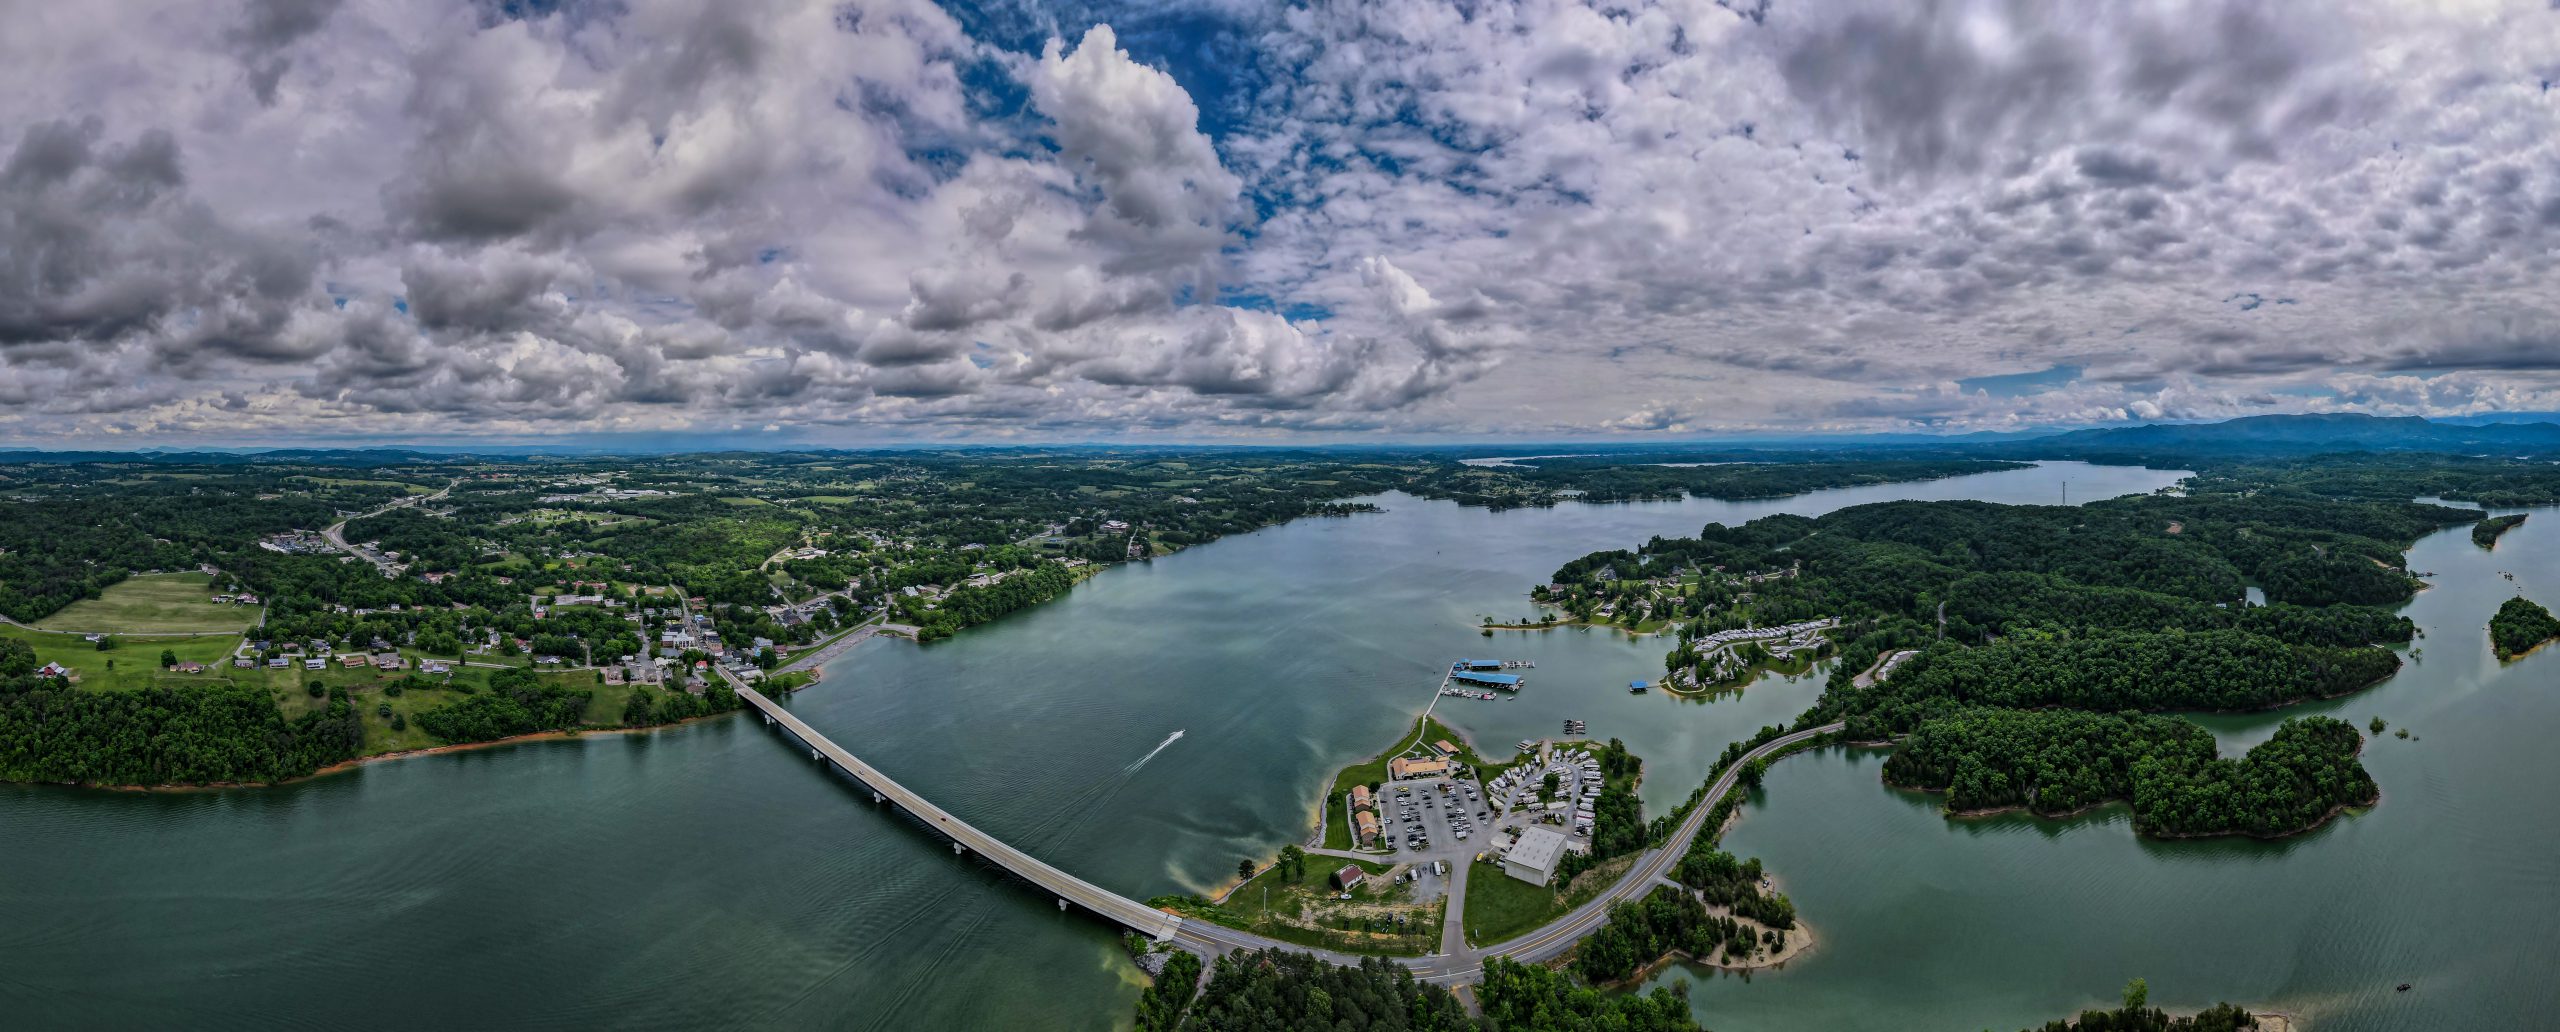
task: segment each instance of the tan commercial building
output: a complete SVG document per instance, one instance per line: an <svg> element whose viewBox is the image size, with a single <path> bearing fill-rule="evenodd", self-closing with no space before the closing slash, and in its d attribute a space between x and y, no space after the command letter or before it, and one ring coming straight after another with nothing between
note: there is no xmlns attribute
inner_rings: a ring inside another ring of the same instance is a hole
<svg viewBox="0 0 2560 1032"><path fill-rule="evenodd" d="M1449 772L1449 762L1444 759L1418 759L1403 757L1390 758L1388 765L1391 778L1398 780L1443 776Z"/></svg>

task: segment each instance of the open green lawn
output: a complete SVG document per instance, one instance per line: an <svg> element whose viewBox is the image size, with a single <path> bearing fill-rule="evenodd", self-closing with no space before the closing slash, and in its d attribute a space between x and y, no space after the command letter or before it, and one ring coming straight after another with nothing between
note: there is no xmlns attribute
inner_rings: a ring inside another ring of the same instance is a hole
<svg viewBox="0 0 2560 1032"><path fill-rule="evenodd" d="M211 577L196 573L137 575L105 588L100 598L76 602L34 624L41 629L126 634L204 632L234 632L246 629L258 614L258 607L211 603Z"/></svg>
<svg viewBox="0 0 2560 1032"><path fill-rule="evenodd" d="M220 678L240 640L237 635L214 635L192 638L154 639L116 639L119 647L104 652L78 634L34 631L0 624L0 636L25 641L34 649L39 663L59 663L79 675L78 687L96 690L182 684ZM199 662L216 669L196 676L161 672L159 660L162 650L174 652L179 660Z"/></svg>
<svg viewBox="0 0 2560 1032"><path fill-rule="evenodd" d="M1469 943L1478 945L1505 941L1543 925L1566 910L1561 894L1549 887L1532 885L1508 876L1499 864L1477 864L1469 873L1462 924Z"/></svg>
<svg viewBox="0 0 2560 1032"><path fill-rule="evenodd" d="M1584 872L1559 891L1555 886L1536 886L1510 877L1499 863L1477 864L1469 874L1463 925L1469 944L1488 945L1508 940L1550 922L1593 899L1624 876L1639 854L1630 854L1605 861Z"/></svg>

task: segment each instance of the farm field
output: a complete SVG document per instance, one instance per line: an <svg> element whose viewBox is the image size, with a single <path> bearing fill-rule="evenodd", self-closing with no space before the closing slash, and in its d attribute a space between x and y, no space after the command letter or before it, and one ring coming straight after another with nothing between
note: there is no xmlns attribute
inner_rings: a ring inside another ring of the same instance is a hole
<svg viewBox="0 0 2560 1032"><path fill-rule="evenodd" d="M211 576L196 573L137 575L105 588L100 598L78 601L35 623L37 629L88 633L141 634L241 632L254 621L259 607L212 603Z"/></svg>

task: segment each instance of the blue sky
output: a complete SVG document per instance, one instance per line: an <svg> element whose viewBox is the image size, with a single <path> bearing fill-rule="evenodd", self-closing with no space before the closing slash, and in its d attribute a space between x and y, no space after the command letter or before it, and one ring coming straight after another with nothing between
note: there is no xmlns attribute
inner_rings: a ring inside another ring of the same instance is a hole
<svg viewBox="0 0 2560 1032"><path fill-rule="evenodd" d="M0 274L0 442L65 446L681 434L798 441L1411 440L1995 429L2340 410L2469 418L2560 410L2560 142L2560 14L2539 0L2422 4L2347 0L2308 20L2257 2L1774 2L1748 12L1699 2L1009 3L597 0L421 5L381 0L141 0L20 10L0 42Z"/></svg>

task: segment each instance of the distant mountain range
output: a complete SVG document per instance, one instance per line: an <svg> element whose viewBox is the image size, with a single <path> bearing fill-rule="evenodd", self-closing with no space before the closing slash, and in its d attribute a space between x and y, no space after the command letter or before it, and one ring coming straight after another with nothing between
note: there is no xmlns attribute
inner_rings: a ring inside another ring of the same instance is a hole
<svg viewBox="0 0 2560 1032"><path fill-rule="evenodd" d="M2458 423L2414 417L2385 417L2357 414L2309 414L2247 417L2214 423L2164 424L2080 430L2026 442L2010 442L1987 446L1989 450L2046 457L2084 457L2096 455L2302 455L2329 452L2420 452L2509 456L2560 453L2560 423Z"/></svg>
<svg viewBox="0 0 2560 1032"><path fill-rule="evenodd" d="M1255 445L1248 448L1312 453L1349 450L1466 457L1537 455L1616 457L1645 462L1742 460L1784 454L1840 455L1860 451L2012 458L2058 458L2129 462L2171 462L2195 458L2276 457L2338 452L2419 452L2510 457L2560 455L2560 422L2505 420L2546 417L2538 413L2448 420L2351 414L2266 415L2209 423L2172 423L2062 431L1977 432L1964 434L1754 435L1671 441L1569 441L1499 445ZM360 467L428 463L739 451L735 448L681 449L653 440L619 448L603 445L409 446L160 451L70 451L0 450L0 463L296 464ZM1210 446L1114 443L962 448L971 451L1070 451L1083 449L1170 452ZM802 445L767 450L819 455L912 448L821 448ZM952 450L943 443L925 450Z"/></svg>

